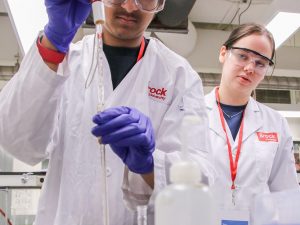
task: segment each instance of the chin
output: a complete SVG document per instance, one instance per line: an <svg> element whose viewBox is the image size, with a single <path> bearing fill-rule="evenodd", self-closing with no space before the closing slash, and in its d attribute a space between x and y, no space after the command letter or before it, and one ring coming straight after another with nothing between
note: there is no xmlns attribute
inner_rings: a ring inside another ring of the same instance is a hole
<svg viewBox="0 0 300 225"><path fill-rule="evenodd" d="M143 36L143 33L139 34L141 33L133 33L131 29L127 29L121 28L123 29L120 29L116 32L115 32L114 36L120 39L124 40L128 40L137 39L141 37L139 36Z"/></svg>
<svg viewBox="0 0 300 225"><path fill-rule="evenodd" d="M127 34L122 33L118 33L115 37L122 40L129 40L136 39L136 37L132 35L130 35L126 33Z"/></svg>

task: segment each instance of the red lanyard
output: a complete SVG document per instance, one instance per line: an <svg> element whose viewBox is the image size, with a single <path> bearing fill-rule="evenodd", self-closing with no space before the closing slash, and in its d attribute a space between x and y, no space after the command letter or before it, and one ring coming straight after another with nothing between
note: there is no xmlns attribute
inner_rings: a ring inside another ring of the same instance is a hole
<svg viewBox="0 0 300 225"><path fill-rule="evenodd" d="M223 129L226 135L226 139L228 148L228 152L229 156L230 164L231 175L232 183L231 189L233 190L237 187L235 187L235 182L237 171L238 162L241 150L242 141L244 124L244 119L245 109L242 115L242 119L239 132L238 142L237 153L235 159L235 161L233 161L232 150L228 136L225 124L225 120L224 117L223 112L220 105L219 88L218 86L215 90L215 93L217 101L220 117Z"/></svg>
<svg viewBox="0 0 300 225"><path fill-rule="evenodd" d="M140 48L137 59L137 62L142 58L145 50L145 40L143 36Z"/></svg>

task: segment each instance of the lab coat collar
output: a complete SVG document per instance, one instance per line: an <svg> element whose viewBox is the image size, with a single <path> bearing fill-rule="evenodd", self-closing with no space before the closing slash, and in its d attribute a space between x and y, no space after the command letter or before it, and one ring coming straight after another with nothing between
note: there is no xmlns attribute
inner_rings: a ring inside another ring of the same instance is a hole
<svg viewBox="0 0 300 225"><path fill-rule="evenodd" d="M153 52L155 47L155 38L150 38L148 45L145 51L143 56L130 70L117 87L113 91L112 86L112 82L110 79L111 91L110 90L107 99L105 102L105 108L113 107L119 104L114 102L120 102L120 96L127 98L121 101L123 105L131 106L132 105L128 102L132 102L132 101L125 96L127 95L122 92L127 92L127 89L133 88L133 84L145 85L144 90L147 90L143 93L137 93L136 99L134 102L138 102L140 99L144 99L144 95L148 95L147 91L148 89L148 84L147 80L150 80L151 73L146 73L141 69L145 67L145 61L147 62L147 66L150 67L149 65L153 62L152 58L154 58L155 53ZM105 58L106 66L107 70L105 71L107 76L111 77L111 72L106 57ZM140 107L148 107L148 105L141 102L139 110L143 111ZM144 76L138 75L140 74L146 74ZM144 111L148 111L148 109L144 109ZM144 80L140 83L139 80ZM151 59L149 58L151 55Z"/></svg>
<svg viewBox="0 0 300 225"><path fill-rule="evenodd" d="M215 132L215 133L221 137L226 141L226 137L221 124L220 117L217 104L216 105L215 87L205 98L206 105L209 121L209 128Z"/></svg>
<svg viewBox="0 0 300 225"><path fill-rule="evenodd" d="M243 141L247 140L246 139L260 128L262 127L263 123L262 114L261 116L260 110L258 106L258 104L251 96L246 107L245 116L244 126Z"/></svg>
<svg viewBox="0 0 300 225"><path fill-rule="evenodd" d="M250 97L249 101L246 107L245 112L244 126L243 141L245 140L262 126L262 119L258 105L256 101L251 97ZM221 124L220 117L217 104L216 105L215 87L214 90L209 93L206 97L205 99L206 103L207 111L209 115L209 128L224 139L226 142L226 137ZM233 145L237 144L237 142Z"/></svg>

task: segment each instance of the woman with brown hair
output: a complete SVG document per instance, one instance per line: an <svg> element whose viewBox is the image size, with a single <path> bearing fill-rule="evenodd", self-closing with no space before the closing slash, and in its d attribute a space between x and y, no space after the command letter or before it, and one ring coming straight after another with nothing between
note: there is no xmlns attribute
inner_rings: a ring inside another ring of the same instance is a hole
<svg viewBox="0 0 300 225"><path fill-rule="evenodd" d="M215 88L211 93L206 96L207 111L209 116L210 136L214 158L214 165L218 174L213 189L219 206L222 223L227 225L226 221L238 222L232 224L247 224L249 219L249 207L255 195L261 193L265 193L298 187L294 162L292 138L286 120L275 111L253 99L251 93L265 77L273 72L274 66L275 44L271 33L261 25L252 23L242 25L233 30L228 39L220 49L219 60L223 66L220 86Z"/></svg>

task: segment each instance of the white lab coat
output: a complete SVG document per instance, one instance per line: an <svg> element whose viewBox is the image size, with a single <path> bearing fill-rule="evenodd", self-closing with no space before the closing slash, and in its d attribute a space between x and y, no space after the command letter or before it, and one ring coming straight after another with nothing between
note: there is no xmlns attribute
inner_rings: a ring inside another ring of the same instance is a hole
<svg viewBox="0 0 300 225"><path fill-rule="evenodd" d="M98 70L89 88L85 89L85 82L92 62L93 42L93 36L88 36L75 45L71 45L70 50L66 58L59 68L58 75L49 69L41 59L35 44L24 59L19 71L5 87L0 96L0 146L14 156L23 161L33 165L48 157L50 161L39 204L35 225L95 225L102 224L100 160L99 146L97 140L90 132L94 125L91 119L97 112ZM105 108L122 105L135 107L151 118L156 138L156 148L154 153L155 171L155 193L163 188L168 181L168 170L170 162L179 158L178 153L181 148L180 138L181 122L183 115L195 115L201 117L203 123L190 130L190 139L188 144L191 155L201 163L204 173L210 173L207 119L201 80L197 74L184 59L165 47L161 42L155 39L151 39L144 56L131 70L114 91L113 90L109 66L104 55L103 60L105 97ZM110 225L133 225L133 213L128 208L134 209L137 204L146 204L153 193L140 176L132 173L127 173L121 160L107 147L107 164L110 217ZM124 205L123 198L128 206Z"/></svg>
<svg viewBox="0 0 300 225"><path fill-rule="evenodd" d="M219 206L221 219L227 219L248 220L249 208L253 199L256 194L273 192L298 187L293 152L293 147L292 138L286 120L280 114L268 107L255 101L252 97L250 99L245 110L243 139L235 183L237 187L235 201L235 206L232 202L232 197L231 184L232 184L226 137L222 127L214 90L205 96L205 100L209 119L210 138L212 145L212 149L214 160L214 164L217 174L213 190ZM277 133L278 141L259 141L257 132L269 133L273 132ZM226 122L228 136L231 144L234 158L237 150L238 137L233 141L230 130Z"/></svg>

